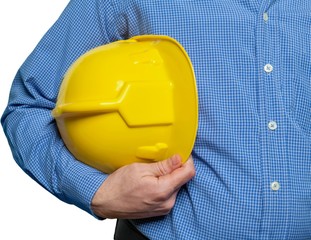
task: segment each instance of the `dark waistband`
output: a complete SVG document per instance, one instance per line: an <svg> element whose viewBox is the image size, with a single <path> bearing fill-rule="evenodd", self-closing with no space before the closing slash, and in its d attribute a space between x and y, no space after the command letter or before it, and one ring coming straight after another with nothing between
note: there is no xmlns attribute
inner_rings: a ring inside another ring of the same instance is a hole
<svg viewBox="0 0 311 240"><path fill-rule="evenodd" d="M150 240L140 232L137 229L131 222L130 220L124 219L118 219L116 225L114 237L115 240Z"/></svg>

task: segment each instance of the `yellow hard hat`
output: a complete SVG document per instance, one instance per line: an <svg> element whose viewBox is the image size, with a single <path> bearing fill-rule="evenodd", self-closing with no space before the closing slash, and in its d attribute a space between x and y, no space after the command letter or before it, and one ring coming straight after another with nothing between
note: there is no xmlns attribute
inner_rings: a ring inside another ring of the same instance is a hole
<svg viewBox="0 0 311 240"><path fill-rule="evenodd" d="M181 45L174 39L167 36L149 35L143 35L126 40L122 40L98 47L81 56L68 70L61 85L56 106L52 113L56 120L59 131L65 144L71 153L79 160L106 173L110 173L122 166L135 162L150 162L163 160L174 154L181 155L183 162L187 160L192 150L196 135L198 122L198 104L195 78L190 59Z"/></svg>

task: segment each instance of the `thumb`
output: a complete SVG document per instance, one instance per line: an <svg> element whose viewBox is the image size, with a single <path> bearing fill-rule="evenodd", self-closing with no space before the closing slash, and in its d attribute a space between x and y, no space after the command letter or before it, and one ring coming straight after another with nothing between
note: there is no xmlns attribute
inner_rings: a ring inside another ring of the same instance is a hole
<svg viewBox="0 0 311 240"><path fill-rule="evenodd" d="M153 175L157 177L169 174L175 170L176 169L182 166L182 160L180 156L178 155L173 155L173 156L165 160L156 162L151 164L149 164L150 168L151 172L152 170Z"/></svg>

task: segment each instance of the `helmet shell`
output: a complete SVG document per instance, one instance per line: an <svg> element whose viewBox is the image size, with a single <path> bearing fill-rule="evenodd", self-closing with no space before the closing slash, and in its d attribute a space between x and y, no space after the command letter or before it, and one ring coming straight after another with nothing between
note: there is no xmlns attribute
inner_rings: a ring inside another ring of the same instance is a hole
<svg viewBox="0 0 311 240"><path fill-rule="evenodd" d="M184 48L174 39L167 36L149 35L143 35L126 40L122 40L98 47L87 52L75 61L65 75L61 85L56 105L52 113L55 119L62 138L69 151L79 160L106 173L110 173L122 166L135 162L150 162L163 160L174 154L180 154L184 163L192 152L198 124L198 106L197 93L194 73L191 62Z"/></svg>

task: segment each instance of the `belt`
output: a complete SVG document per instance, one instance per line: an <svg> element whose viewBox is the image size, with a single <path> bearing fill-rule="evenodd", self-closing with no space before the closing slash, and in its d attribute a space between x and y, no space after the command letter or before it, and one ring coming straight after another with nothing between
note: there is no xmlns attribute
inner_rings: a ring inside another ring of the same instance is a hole
<svg viewBox="0 0 311 240"><path fill-rule="evenodd" d="M130 220L124 219L118 219L116 225L114 237L115 240L150 240L140 232L137 229L131 222Z"/></svg>

